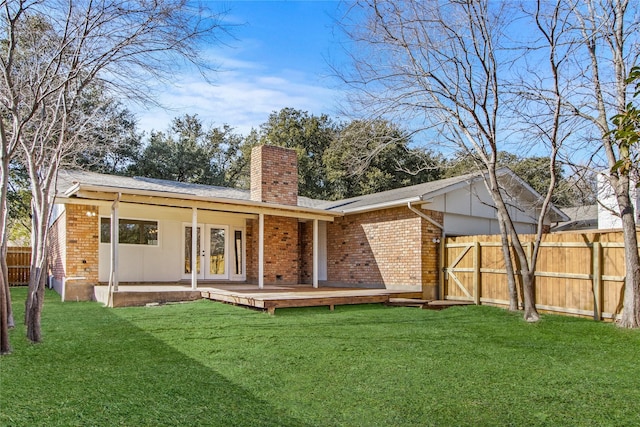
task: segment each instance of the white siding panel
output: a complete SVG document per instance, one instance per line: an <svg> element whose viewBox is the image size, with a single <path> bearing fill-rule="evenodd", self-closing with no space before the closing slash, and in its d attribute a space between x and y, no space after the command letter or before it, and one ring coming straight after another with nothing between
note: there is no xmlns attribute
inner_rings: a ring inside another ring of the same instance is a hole
<svg viewBox="0 0 640 427"><path fill-rule="evenodd" d="M182 227L183 223L191 222L191 209L183 209L121 204L119 211L119 218L140 219L158 221L159 233L159 242L157 246L135 245L120 244L119 249L119 278L121 282L179 281L182 277ZM235 226L242 228L245 226L245 216L210 211L198 210L198 223L221 224ZM99 281L108 283L110 266L110 245L105 243L99 243ZM106 207L100 210L100 217L109 217L110 209Z"/></svg>
<svg viewBox="0 0 640 427"><path fill-rule="evenodd" d="M447 213L444 217L445 234L456 236L471 235L485 235L498 234L501 232L496 218L481 218ZM521 222L515 222L514 225L518 233L525 234L535 233L535 225Z"/></svg>

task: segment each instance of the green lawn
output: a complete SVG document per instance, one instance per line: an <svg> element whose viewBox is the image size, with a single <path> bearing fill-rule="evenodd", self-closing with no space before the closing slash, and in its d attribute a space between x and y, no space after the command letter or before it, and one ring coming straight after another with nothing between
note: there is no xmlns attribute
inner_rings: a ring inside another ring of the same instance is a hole
<svg viewBox="0 0 640 427"><path fill-rule="evenodd" d="M261 426L316 426L491 425L606 426L640 425L640 331L619 330L613 325L579 319L546 315L539 324L526 324L520 316L490 307L453 308L438 312L408 308L389 308L378 305L336 307L334 313L325 308L280 309L275 316L209 301L144 308L107 309L96 303L60 303L58 295L48 292L43 315L44 344L28 345L22 325L11 332L13 354L0 358L0 426L153 426L166 425ZM21 320L25 289L12 290L17 319Z"/></svg>

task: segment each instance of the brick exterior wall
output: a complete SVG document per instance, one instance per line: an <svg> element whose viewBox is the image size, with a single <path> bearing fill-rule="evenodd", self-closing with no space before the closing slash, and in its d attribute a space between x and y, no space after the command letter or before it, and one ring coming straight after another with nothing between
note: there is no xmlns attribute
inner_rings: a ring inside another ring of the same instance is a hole
<svg viewBox="0 0 640 427"><path fill-rule="evenodd" d="M257 219L246 219L246 226L246 279L247 283L251 283L256 284L258 281L258 244L259 224Z"/></svg>
<svg viewBox="0 0 640 427"><path fill-rule="evenodd" d="M436 238L438 242L443 238L441 229L426 220L421 219L422 241L422 250L420 258L422 262L422 286L424 299L439 299L438 288L440 273L440 252L441 248L440 243L432 241ZM444 221L444 214L441 212L421 210L439 224L443 225Z"/></svg>
<svg viewBox="0 0 640 427"><path fill-rule="evenodd" d="M299 283L304 284L313 284L313 221L308 221L299 224L300 257L299 262L300 269L299 274Z"/></svg>
<svg viewBox="0 0 640 427"><path fill-rule="evenodd" d="M66 211L59 216L50 228L48 238L48 252L49 274L53 276L56 280L61 280L65 277L66 257L66 245L64 244L66 241Z"/></svg>
<svg viewBox="0 0 640 427"><path fill-rule="evenodd" d="M98 284L99 232L98 206L78 205L67 204L66 207L66 244L67 248L66 259L66 277L84 277L85 283Z"/></svg>
<svg viewBox="0 0 640 427"><path fill-rule="evenodd" d="M253 147L251 155L251 200L255 201L276 203L286 205L297 206L298 186L297 154L294 150L278 147L266 145Z"/></svg>
<svg viewBox="0 0 640 427"><path fill-rule="evenodd" d="M299 241L298 220L294 218L281 217L265 215L264 221L264 284L268 285L283 284L299 284ZM247 281L251 283L258 283L259 225L258 220L248 220L246 228L247 238Z"/></svg>
<svg viewBox="0 0 640 427"><path fill-rule="evenodd" d="M49 272L54 278L54 285L58 291L62 293L65 301L93 300L93 285L98 284L98 246L99 242L98 211L97 206L67 204L64 211L56 220L49 230L48 242ZM64 285L64 290L60 287Z"/></svg>
<svg viewBox="0 0 640 427"><path fill-rule="evenodd" d="M251 157L251 200L270 203L297 206L298 184L297 154L294 150L266 145L253 147ZM297 284L299 280L299 235L297 219L265 215L264 222L264 284ZM259 224L257 220L247 220L247 282L257 283L258 277Z"/></svg>
<svg viewBox="0 0 640 427"><path fill-rule="evenodd" d="M441 230L405 207L401 207L345 216L327 224L327 264L328 282L334 284L362 286L409 287L423 287L425 293L435 298L438 279L439 246L431 240L441 237ZM442 224L442 214L437 212L423 211L436 221Z"/></svg>

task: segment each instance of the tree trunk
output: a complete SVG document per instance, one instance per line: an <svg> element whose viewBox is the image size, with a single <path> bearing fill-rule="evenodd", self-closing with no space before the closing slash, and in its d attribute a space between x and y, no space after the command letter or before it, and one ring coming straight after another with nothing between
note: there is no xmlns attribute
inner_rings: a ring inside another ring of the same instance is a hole
<svg viewBox="0 0 640 427"><path fill-rule="evenodd" d="M34 343L38 343L42 341L41 326L41 315L43 303L45 278L40 267L35 267L31 272L29 284L29 290L27 299L25 316L27 331L27 338Z"/></svg>
<svg viewBox="0 0 640 427"><path fill-rule="evenodd" d="M9 296L7 292L8 286L6 275L0 275L0 354L7 354L11 352L11 349L8 331L9 327L9 317L7 311L7 307L10 305ZM6 264L6 260L3 258L2 262Z"/></svg>
<svg viewBox="0 0 640 427"><path fill-rule="evenodd" d="M0 174L1 187L0 190L0 354L8 354L11 350L8 329L14 326L8 278L7 255L7 222L8 217L7 196L9 164L4 145L2 151L2 162Z"/></svg>
<svg viewBox="0 0 640 427"><path fill-rule="evenodd" d="M509 214L508 210L501 193L495 169L489 168L488 179L489 177L488 188L498 211L498 217L503 219L506 230L512 237L512 244L518 258L520 265L523 287L524 315L525 320L529 322L534 322L539 320L539 315L535 306L535 293L533 277L534 277L535 266L530 265L528 259ZM507 261L505 253L505 264ZM511 256L509 252L509 261ZM514 289L515 287L515 279L514 281Z"/></svg>
<svg viewBox="0 0 640 427"><path fill-rule="evenodd" d="M48 191L41 191L41 195L40 203L34 205L32 219L32 258L29 282L29 289L27 299L25 305L25 323L27 327L27 338L34 343L42 342L41 327L41 315L44 299L44 294L48 253L47 249L48 227L48 219L50 216L50 204L47 197Z"/></svg>
<svg viewBox="0 0 640 427"><path fill-rule="evenodd" d="M625 249L625 264L626 272L624 294L623 312L618 320L618 324L622 327L629 328L636 328L640 327L640 257L638 251L638 245L634 215L634 209L629 196L628 186L629 186L628 178L621 176L618 180L616 187L617 198L621 214ZM626 185L627 190L624 191Z"/></svg>
<svg viewBox="0 0 640 427"><path fill-rule="evenodd" d="M11 302L9 282L8 279L7 252L7 247L5 242L1 248L2 251L0 257L0 273L2 280L0 284L4 287L4 291L6 306L6 313L7 325L9 329L14 328L15 324Z"/></svg>
<svg viewBox="0 0 640 427"><path fill-rule="evenodd" d="M502 248L505 264L509 296L509 311L518 311L519 309L517 287L515 277L508 236L505 223L501 215L498 211L498 219L501 237Z"/></svg>
<svg viewBox="0 0 640 427"><path fill-rule="evenodd" d="M533 271L523 271L522 276L523 281L524 303L524 319L528 322L537 322L540 318L539 314L535 306L535 280Z"/></svg>

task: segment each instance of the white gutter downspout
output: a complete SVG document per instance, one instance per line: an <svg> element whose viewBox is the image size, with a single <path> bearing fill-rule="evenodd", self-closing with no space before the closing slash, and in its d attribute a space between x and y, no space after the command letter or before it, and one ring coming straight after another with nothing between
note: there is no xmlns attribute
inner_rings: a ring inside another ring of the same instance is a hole
<svg viewBox="0 0 640 427"><path fill-rule="evenodd" d="M445 241L446 234L444 230L444 226L431 218L422 212L414 208L409 201L407 204L408 209L437 227L442 231L442 235L438 242L434 240L434 243L439 243L440 259L440 263L441 267L444 267L443 262L444 249ZM443 289L444 285L444 272L440 271L438 283L436 287L436 297L439 299L444 299L444 297L441 293ZM423 289L423 298L427 299L424 288Z"/></svg>
<svg viewBox="0 0 640 427"><path fill-rule="evenodd" d="M412 203L408 201L407 206L410 210L437 227L443 231L444 231L444 226L431 218L422 212L414 208L411 204Z"/></svg>

